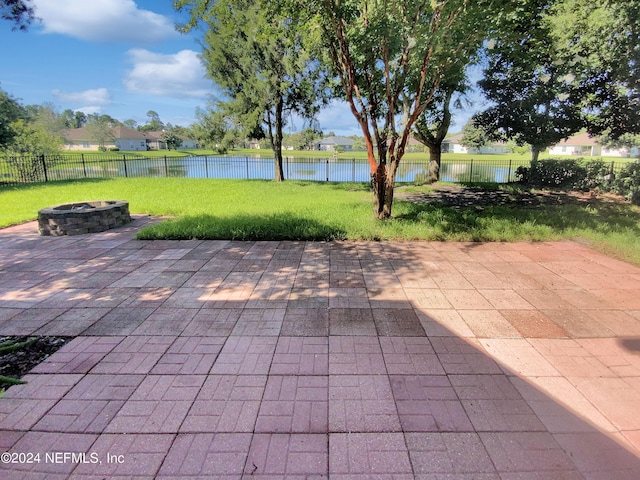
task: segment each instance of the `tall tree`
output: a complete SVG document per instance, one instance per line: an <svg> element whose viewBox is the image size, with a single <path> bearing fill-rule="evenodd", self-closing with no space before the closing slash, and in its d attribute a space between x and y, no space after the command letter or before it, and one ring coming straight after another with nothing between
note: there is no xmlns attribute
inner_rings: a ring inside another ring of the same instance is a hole
<svg viewBox="0 0 640 480"><path fill-rule="evenodd" d="M15 135L15 131L11 127L12 123L20 119L24 119L27 117L27 113L25 109L16 98L0 89L0 149L4 149L9 145L10 145Z"/></svg>
<svg viewBox="0 0 640 480"><path fill-rule="evenodd" d="M593 135L604 135L608 138L614 140L626 134L640 134L640 47L640 2L636 0L609 0L603 1L581 0L564 0L555 2L548 20L552 36L557 46L559 60L569 67L575 77L574 88L584 110L587 129Z"/></svg>
<svg viewBox="0 0 640 480"><path fill-rule="evenodd" d="M146 114L148 119L146 124L142 126L138 126L138 130L143 132L152 131L162 131L165 127L164 123L162 122L158 113L154 110L150 110Z"/></svg>
<svg viewBox="0 0 640 480"><path fill-rule="evenodd" d="M64 124L66 128L79 128L83 127L86 123L87 117L85 113L80 111L74 111L70 109L65 109L61 114L62 119Z"/></svg>
<svg viewBox="0 0 640 480"><path fill-rule="evenodd" d="M475 123L474 119L470 119L463 127L462 132L462 138L460 143L464 146L478 149L479 150L490 142L489 136L483 127Z"/></svg>
<svg viewBox="0 0 640 480"><path fill-rule="evenodd" d="M229 114L225 112L223 107L213 102L208 105L207 109L196 108L196 117L197 121L191 125L190 129L198 144L207 148L216 150L220 153L226 153L229 149L236 145L242 136L241 130L235 122L235 116Z"/></svg>
<svg viewBox="0 0 640 480"><path fill-rule="evenodd" d="M440 177L440 170L442 155L442 144L448 132L452 118L451 110L453 97L456 92L463 90L463 86L458 86L454 84L442 85L434 96L434 100L416 122L414 128L414 137L429 149L429 165L427 175L427 182L432 183L438 181Z"/></svg>
<svg viewBox="0 0 640 480"><path fill-rule="evenodd" d="M43 124L36 122L28 122L22 119L20 119L9 125L13 132L13 136L11 144L7 146L6 151L16 154L22 155L26 154L37 155L51 155L59 152L64 144L64 141L61 136L50 133Z"/></svg>
<svg viewBox="0 0 640 480"><path fill-rule="evenodd" d="M363 132L371 174L371 181L374 198L374 217L387 218L391 216L396 172L404 154L410 132L417 121L434 101L435 95L446 76L462 58L466 62L462 53L478 47L482 39L477 32L486 29L486 24L501 19L515 2L484 0L458 0L436 1L400 0L377 1L371 0L313 0L301 4L291 0L290 7L309 14L309 35L317 35L319 44L327 52L328 62L339 80L342 93Z"/></svg>
<svg viewBox="0 0 640 480"><path fill-rule="evenodd" d="M46 132L54 136L62 136L62 132L67 128L65 117L59 113L57 107L53 104L49 102L38 105L28 106L33 112L31 120L42 128Z"/></svg>
<svg viewBox="0 0 640 480"><path fill-rule="evenodd" d="M206 0L176 0L173 5L179 10L187 10L191 19L181 30L188 31L202 21L206 24L203 58L208 74L220 89L225 112L235 115L247 137L260 138L268 137L275 157L275 180L280 181L284 179L282 156L282 137L286 119L292 111L305 118L313 117L324 97L320 86L322 77L304 48L299 24L289 16L279 14L278 10L270 7L260 0L222 0L214 2Z"/></svg>
<svg viewBox="0 0 640 480"><path fill-rule="evenodd" d="M494 105L474 116L474 122L483 127L493 140L514 140L518 145L531 144L532 160L536 160L540 152L579 131L584 125L579 101L574 88L575 77L570 66L559 59L558 52L546 20L548 16L548 5L541 4L539 8L524 11L512 20L512 28L487 42L487 65L484 71L484 78L478 83L483 93Z"/></svg>
<svg viewBox="0 0 640 480"><path fill-rule="evenodd" d="M113 129L116 125L111 121L112 119L107 115L96 115L88 115L89 119L87 123L86 128L92 140L97 142L101 150L105 150L107 144L115 142L115 134Z"/></svg>
<svg viewBox="0 0 640 480"><path fill-rule="evenodd" d="M177 150L182 144L182 138L176 133L172 130L167 130L161 135L160 139L166 143L168 150Z"/></svg>

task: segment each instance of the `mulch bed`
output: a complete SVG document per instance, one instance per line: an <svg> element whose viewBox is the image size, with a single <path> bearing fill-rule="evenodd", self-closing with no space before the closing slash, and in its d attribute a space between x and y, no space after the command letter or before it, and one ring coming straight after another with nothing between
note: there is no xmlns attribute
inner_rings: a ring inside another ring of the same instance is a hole
<svg viewBox="0 0 640 480"><path fill-rule="evenodd" d="M71 340L71 337L58 337L48 336L38 337L16 336L5 336L0 338L0 347L4 344L11 342L22 343L33 339L33 341L17 350L4 354L0 354L0 375L17 379L21 377L60 348L66 343ZM4 384L0 379L0 389L10 386L9 384Z"/></svg>
<svg viewBox="0 0 640 480"><path fill-rule="evenodd" d="M623 197L608 193L563 191L521 191L491 190L487 189L454 185L436 185L434 191L422 193L410 192L403 192L401 187L397 189L396 198L407 201L420 204L438 204L454 208L477 207L500 205L515 205L527 208L536 208L543 205L560 205L573 204L586 206L596 202L627 203Z"/></svg>

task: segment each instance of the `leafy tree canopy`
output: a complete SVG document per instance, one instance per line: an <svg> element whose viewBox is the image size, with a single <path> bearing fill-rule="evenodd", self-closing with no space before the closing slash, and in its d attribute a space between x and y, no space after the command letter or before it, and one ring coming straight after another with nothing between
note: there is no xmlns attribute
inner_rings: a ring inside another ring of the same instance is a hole
<svg viewBox="0 0 640 480"><path fill-rule="evenodd" d="M282 159L282 142L283 128L289 114L294 112L303 117L310 118L315 115L324 98L322 90L322 74L305 49L303 39L304 34L295 18L283 14L269 2L258 0L222 0L215 2L204 0L179 0L173 3L177 9L189 11L190 20L183 26L183 30L189 30L202 21L206 26L203 57L209 75L220 90L225 113L235 115L237 126L243 129L246 137L261 138L268 136L276 158L276 180L283 180Z"/></svg>
<svg viewBox="0 0 640 480"><path fill-rule="evenodd" d="M474 122L483 127L494 140L514 140L518 145L531 144L533 157L537 158L539 152L580 130L583 124L579 97L574 89L575 76L567 63L561 61L546 20L549 6L542 4L536 9L528 9L510 21L512 28L487 42L487 59L483 79L478 83L485 96L492 102L492 106L474 117Z"/></svg>
<svg viewBox="0 0 640 480"><path fill-rule="evenodd" d="M439 88L448 76L458 76L469 60L469 55L479 47L484 37L483 33L493 24L502 22L504 17L514 14L514 7L523 2L482 0L453 0L443 1L393 0L384 2L361 0L312 0L301 4L293 0L282 0L267 3L288 6L290 12L298 12L308 18L307 39L316 43L318 54L331 69L339 84L339 91L348 103L363 132L371 170L374 195L374 216L387 219L391 214L395 176L400 161L404 154L410 132L418 119L431 105Z"/></svg>
<svg viewBox="0 0 640 480"><path fill-rule="evenodd" d="M464 126L462 130L462 138L460 143L465 146L479 149L484 146L490 143L490 137L482 126L475 123L473 119L470 119Z"/></svg>
<svg viewBox="0 0 640 480"><path fill-rule="evenodd" d="M610 0L602 1L582 0L565 0L555 2L547 19L551 34L558 48L559 60L568 66L575 78L575 89L585 113L585 120L588 131L594 135L604 134L613 140L627 134L640 134L640 3L636 0Z"/></svg>
<svg viewBox="0 0 640 480"><path fill-rule="evenodd" d="M0 89L0 149L6 148L7 145L10 144L15 134L14 130L10 128L12 123L20 119L24 119L27 117L27 113L25 109L16 98Z"/></svg>

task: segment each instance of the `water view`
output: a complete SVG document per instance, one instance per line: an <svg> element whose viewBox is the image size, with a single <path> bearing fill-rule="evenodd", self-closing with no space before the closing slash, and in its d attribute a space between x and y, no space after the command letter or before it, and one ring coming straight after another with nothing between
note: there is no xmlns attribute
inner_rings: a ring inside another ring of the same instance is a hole
<svg viewBox="0 0 640 480"><path fill-rule="evenodd" d="M0 164L0 176L5 183L17 183L88 178L123 177L173 177L196 178L253 179L271 180L275 175L274 159L270 158L245 156L241 157L199 156L177 157L155 157L151 158L129 157L124 154L120 157L68 156L10 158ZM370 182L369 163L363 159L324 159L285 157L283 166L285 178L292 180L326 182ZM442 181L479 183L484 182L507 183L516 180L515 171L521 163L508 160L491 160L469 158L468 160L442 161L440 176ZM401 161L396 178L398 183L424 183L428 175L428 159Z"/></svg>
<svg viewBox="0 0 640 480"><path fill-rule="evenodd" d="M119 160L118 176L148 176L200 178L259 179L274 179L275 170L273 158L240 157L194 156L177 158L156 158L140 160L126 160L126 173L124 162ZM365 160L347 159L313 159L286 157L283 166L286 179L295 180L341 182L366 182L370 180L369 165ZM441 180L449 182L489 182L506 183L515 180L515 170L518 165L508 160L502 161L487 161L470 159L466 161L443 161L441 168ZM420 183L426 179L428 170L428 159L423 161L411 161L401 162L396 178L399 183Z"/></svg>

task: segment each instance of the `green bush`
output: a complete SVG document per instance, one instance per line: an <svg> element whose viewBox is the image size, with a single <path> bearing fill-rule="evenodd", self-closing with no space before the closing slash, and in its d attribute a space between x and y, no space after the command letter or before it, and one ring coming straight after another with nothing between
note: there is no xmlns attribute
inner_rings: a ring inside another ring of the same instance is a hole
<svg viewBox="0 0 640 480"><path fill-rule="evenodd" d="M623 196L634 205L640 205L640 162L635 162L627 165L617 176L613 182L612 187L612 191Z"/></svg>
<svg viewBox="0 0 640 480"><path fill-rule="evenodd" d="M519 167L516 171L516 177L519 182L535 188L556 188L565 189L588 190L599 188L605 190L610 190L613 177L610 171L610 166L601 160L595 160L585 161L582 157L574 159L556 159L552 158L543 160L532 161L530 167Z"/></svg>
<svg viewBox="0 0 640 480"><path fill-rule="evenodd" d="M586 177L586 170L582 164L582 158L578 159L553 159L532 161L529 171L529 185L536 187L566 188L568 189L575 188L582 183Z"/></svg>

